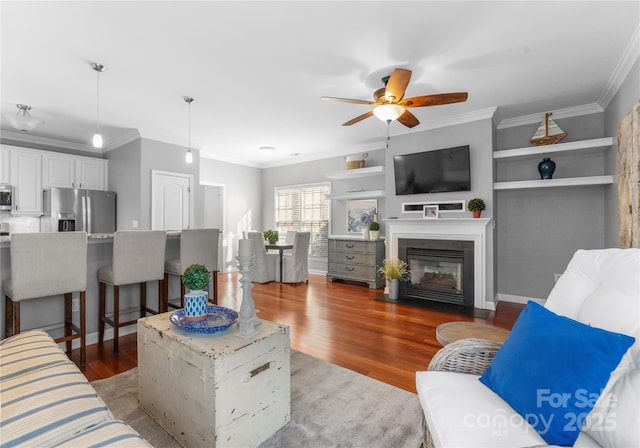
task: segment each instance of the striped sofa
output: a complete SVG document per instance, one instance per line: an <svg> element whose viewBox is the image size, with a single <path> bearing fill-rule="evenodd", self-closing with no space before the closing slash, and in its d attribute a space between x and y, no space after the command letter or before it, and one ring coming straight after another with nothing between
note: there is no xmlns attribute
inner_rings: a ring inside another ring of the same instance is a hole
<svg viewBox="0 0 640 448"><path fill-rule="evenodd" d="M34 329L0 341L0 446L5 447L142 447L151 447L141 436L126 424L115 419L105 404L81 372L46 332Z"/></svg>

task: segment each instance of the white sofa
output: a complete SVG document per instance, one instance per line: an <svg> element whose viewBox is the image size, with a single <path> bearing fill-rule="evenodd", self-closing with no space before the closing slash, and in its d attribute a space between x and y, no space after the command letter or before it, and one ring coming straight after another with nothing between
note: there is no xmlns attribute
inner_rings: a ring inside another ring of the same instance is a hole
<svg viewBox="0 0 640 448"><path fill-rule="evenodd" d="M580 250L575 253L566 270L557 282L544 305L547 310L593 327L634 337L635 341L612 372L590 416L597 416L601 425L582 427L574 446L579 447L640 447L640 322L640 249L605 249L601 250ZM547 446L546 440L504 400L478 380L500 345L476 340L462 340L444 347L433 359L428 371L416 373L417 390L424 414L425 446L446 447L522 447ZM585 372L589 372L589 365L584 365ZM606 396L616 399L607 401Z"/></svg>
<svg viewBox="0 0 640 448"><path fill-rule="evenodd" d="M37 330L24 332L0 341L0 443L2 447L87 447L91 446L110 447L146 448L151 446L135 431L123 422L116 420L82 373L47 333Z"/></svg>

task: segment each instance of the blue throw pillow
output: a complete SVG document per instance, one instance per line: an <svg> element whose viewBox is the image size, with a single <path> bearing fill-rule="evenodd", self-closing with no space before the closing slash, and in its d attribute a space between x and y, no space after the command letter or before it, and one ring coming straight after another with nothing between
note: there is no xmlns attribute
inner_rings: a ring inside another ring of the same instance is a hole
<svg viewBox="0 0 640 448"><path fill-rule="evenodd" d="M636 338L592 327L554 313L534 302L529 302L518 318L511 333L480 380L503 399L517 412L532 425L544 440L551 445L571 446L576 441L585 418L608 381L611 372L616 368L625 352L634 342Z"/></svg>

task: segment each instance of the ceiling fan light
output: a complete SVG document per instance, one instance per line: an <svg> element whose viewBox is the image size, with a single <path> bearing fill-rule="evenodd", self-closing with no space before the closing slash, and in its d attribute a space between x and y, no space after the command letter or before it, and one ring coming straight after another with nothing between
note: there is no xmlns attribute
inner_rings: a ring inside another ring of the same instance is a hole
<svg viewBox="0 0 640 448"><path fill-rule="evenodd" d="M405 110L404 107L397 104L383 104L385 105L378 106L373 109L374 115L379 119L383 121L391 121L395 120L403 114Z"/></svg>
<svg viewBox="0 0 640 448"><path fill-rule="evenodd" d="M103 140L100 132L97 130L93 136L92 143L94 148L102 148L103 144Z"/></svg>
<svg viewBox="0 0 640 448"><path fill-rule="evenodd" d="M33 131L38 127L44 124L44 121L31 117L29 111L31 108L30 106L22 104L17 104L18 111L16 115L8 114L5 115L5 118L9 121L10 125L19 131L24 133Z"/></svg>

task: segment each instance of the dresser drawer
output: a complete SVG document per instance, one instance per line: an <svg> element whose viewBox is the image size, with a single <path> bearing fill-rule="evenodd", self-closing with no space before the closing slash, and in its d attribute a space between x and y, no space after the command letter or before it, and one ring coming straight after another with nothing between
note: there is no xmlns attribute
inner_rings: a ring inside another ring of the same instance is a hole
<svg viewBox="0 0 640 448"><path fill-rule="evenodd" d="M375 246L370 242L364 241L342 240L329 240L329 250L339 252L364 253L371 254L375 252Z"/></svg>
<svg viewBox="0 0 640 448"><path fill-rule="evenodd" d="M329 263L341 263L348 264L365 265L373 266L376 260L369 254L355 253L347 252L329 252Z"/></svg>
<svg viewBox="0 0 640 448"><path fill-rule="evenodd" d="M350 277L356 279L373 280L376 276L375 267L371 266L353 265L341 263L332 263L330 262L328 266L328 274L341 277Z"/></svg>

